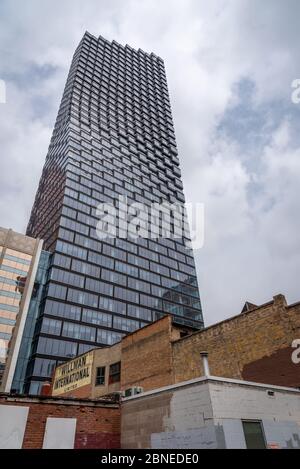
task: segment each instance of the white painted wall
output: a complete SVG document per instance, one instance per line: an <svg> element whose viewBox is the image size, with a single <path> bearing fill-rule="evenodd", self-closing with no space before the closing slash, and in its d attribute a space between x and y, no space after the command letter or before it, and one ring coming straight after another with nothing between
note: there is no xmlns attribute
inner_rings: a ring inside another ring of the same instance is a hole
<svg viewBox="0 0 300 469"><path fill-rule="evenodd" d="M73 449L74 445L77 419L73 418L54 418L48 417L47 419L44 437L43 445L43 449Z"/></svg>
<svg viewBox="0 0 300 469"><path fill-rule="evenodd" d="M150 435L152 448L185 449L210 448L246 449L242 420L258 420L262 422L267 445L283 448L295 448L300 449L300 392L286 388L275 387L232 380L224 380L212 377L207 381L192 382L166 387L167 392L173 394L170 402L168 416L164 420L164 431ZM164 392L164 387L160 389L130 398L131 405L134 400L142 399L145 407L148 402L148 397L159 394ZM141 414L135 425L141 425L143 419ZM268 395L267 390L272 390L274 396ZM126 406L126 399L122 404Z"/></svg>
<svg viewBox="0 0 300 469"><path fill-rule="evenodd" d="M238 430L242 420L258 420L262 421L264 431L266 439L267 445L276 445L281 448L295 448L300 449L300 393L294 392L290 392L278 389L272 389L274 396L269 396L267 387L263 388L261 387L223 383L210 383L209 385L214 419L223 427L225 435L226 445L229 448L244 448L246 443L236 436L242 432L242 427Z"/></svg>
<svg viewBox="0 0 300 469"><path fill-rule="evenodd" d="M0 404L0 449L21 449L22 447L23 441L27 420L29 409L29 407L24 407L8 405L4 405Z"/></svg>
<svg viewBox="0 0 300 469"><path fill-rule="evenodd" d="M212 408L208 384L204 384L176 389L171 400L169 417L164 419L165 432L151 435L151 447L158 449L186 449L190 448L199 449L212 449L217 448L217 440L214 425Z"/></svg>

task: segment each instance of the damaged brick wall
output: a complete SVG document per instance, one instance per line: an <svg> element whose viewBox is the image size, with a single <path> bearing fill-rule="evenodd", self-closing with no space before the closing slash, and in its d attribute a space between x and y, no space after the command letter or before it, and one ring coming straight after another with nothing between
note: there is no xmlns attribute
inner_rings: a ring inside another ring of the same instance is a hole
<svg viewBox="0 0 300 469"><path fill-rule="evenodd" d="M118 404L103 404L92 401L75 401L61 400L50 398L31 398L0 396L0 405L8 405L29 407L29 412L23 442L23 449L42 449L47 417L64 418L73 418L77 419L74 447L78 449L111 449L120 447L120 410Z"/></svg>

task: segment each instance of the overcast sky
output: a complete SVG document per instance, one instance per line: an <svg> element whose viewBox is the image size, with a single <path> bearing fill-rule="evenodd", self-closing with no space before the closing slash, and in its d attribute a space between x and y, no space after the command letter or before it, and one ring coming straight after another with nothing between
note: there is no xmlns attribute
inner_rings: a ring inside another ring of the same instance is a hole
<svg viewBox="0 0 300 469"><path fill-rule="evenodd" d="M300 193L300 106L291 102L291 82L300 76L299 30L300 0L88 0L0 0L0 78L7 82L7 104L0 104L1 169L0 174L0 225L24 232L45 158L72 55L85 31L157 54L165 60L186 197L188 201L205 203L205 245L195 252L198 277L206 325L239 313L246 300L259 304L270 300L274 294L284 293L290 303L300 300L300 219L299 215Z"/></svg>

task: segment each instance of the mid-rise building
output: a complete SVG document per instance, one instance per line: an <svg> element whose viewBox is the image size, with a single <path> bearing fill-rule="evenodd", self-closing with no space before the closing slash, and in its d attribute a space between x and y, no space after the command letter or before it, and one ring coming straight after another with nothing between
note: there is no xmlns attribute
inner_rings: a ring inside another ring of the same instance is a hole
<svg viewBox="0 0 300 469"><path fill-rule="evenodd" d="M26 320L29 308L31 297L34 291L35 278L41 253L42 245L42 241L17 233L10 229L0 228L0 362L1 370L0 375L1 389L5 391L10 391Z"/></svg>

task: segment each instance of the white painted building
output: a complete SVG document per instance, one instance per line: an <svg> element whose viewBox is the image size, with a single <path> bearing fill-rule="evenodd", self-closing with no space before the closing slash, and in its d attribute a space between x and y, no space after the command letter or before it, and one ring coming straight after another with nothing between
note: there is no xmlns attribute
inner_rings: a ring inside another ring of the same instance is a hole
<svg viewBox="0 0 300 469"><path fill-rule="evenodd" d="M291 448L300 449L300 390L236 380L209 376L169 386L124 399L122 405L121 444L123 448L184 449L194 449L203 448L211 449L220 448L235 449L258 448Z"/></svg>

